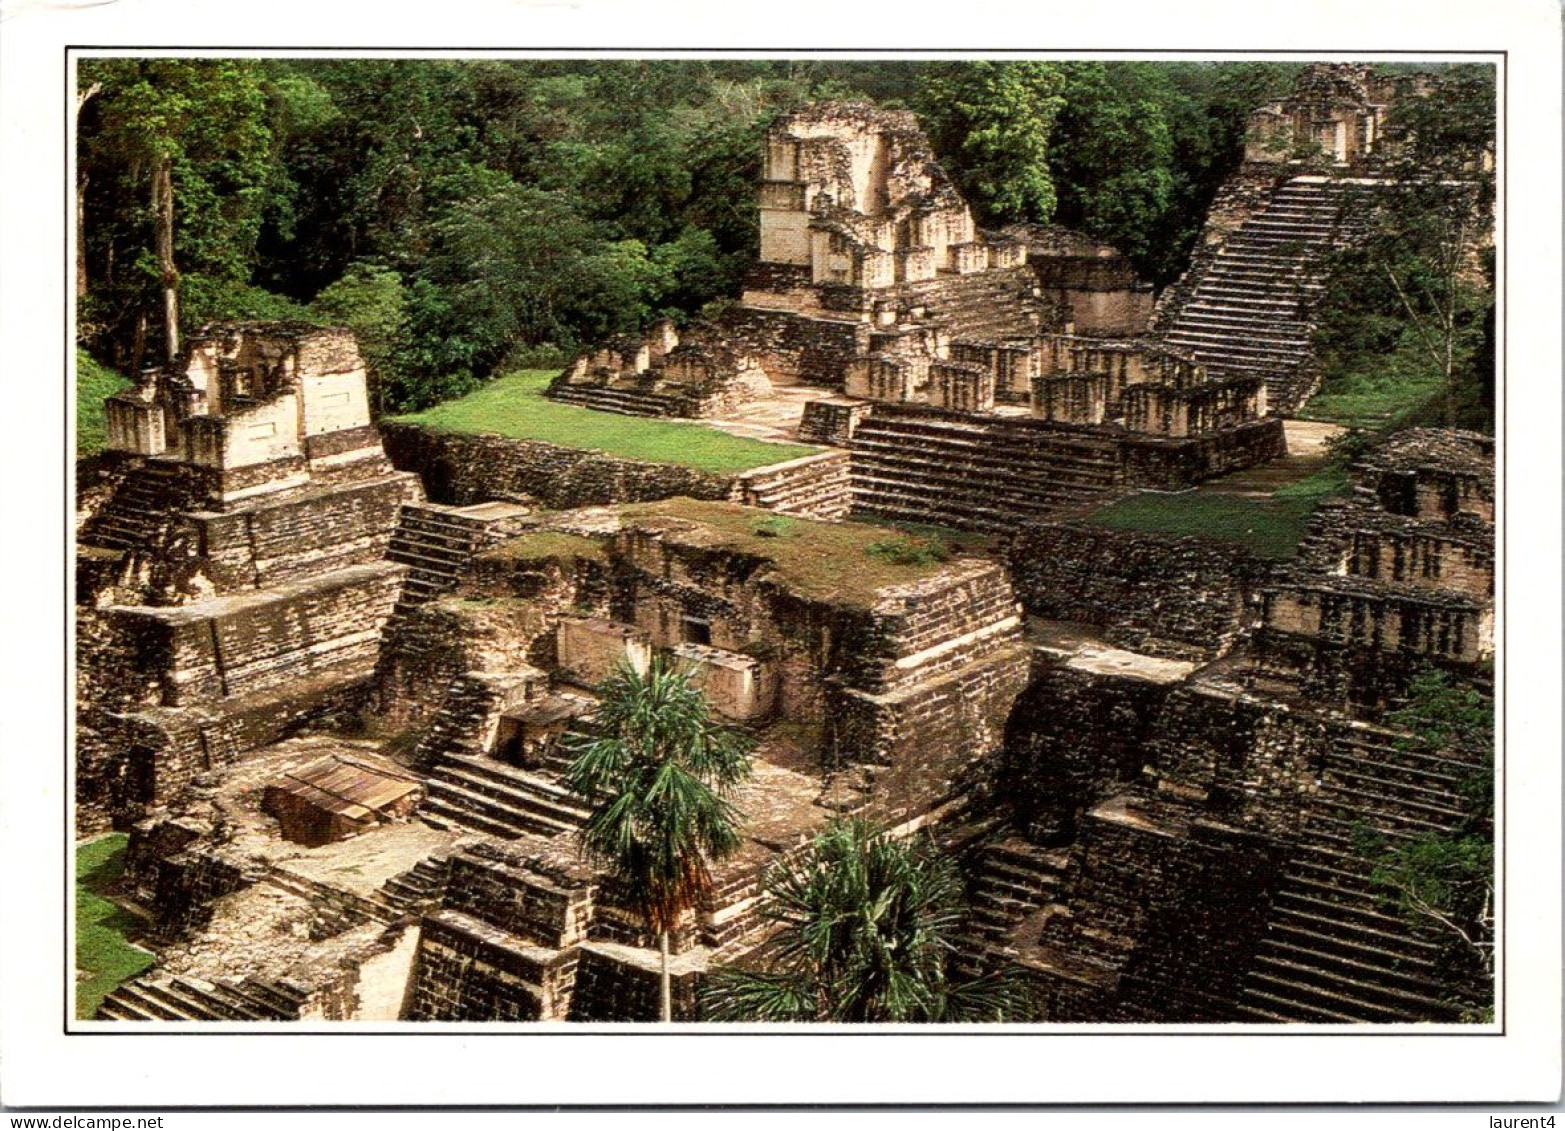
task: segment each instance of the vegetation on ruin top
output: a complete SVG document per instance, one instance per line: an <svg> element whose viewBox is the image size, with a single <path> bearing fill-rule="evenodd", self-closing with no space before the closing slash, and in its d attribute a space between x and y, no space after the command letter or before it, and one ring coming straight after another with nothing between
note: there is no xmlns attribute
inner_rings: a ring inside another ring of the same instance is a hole
<svg viewBox="0 0 1565 1131"><path fill-rule="evenodd" d="M129 386L131 382L120 374L96 361L85 350L77 349L76 408L77 458L91 456L102 450L108 437L104 399Z"/></svg>
<svg viewBox="0 0 1565 1131"><path fill-rule="evenodd" d="M480 556L484 558L511 561L537 561L578 558L603 559L604 548L594 539L580 535L549 531L541 531L524 534L508 540L483 552Z"/></svg>
<svg viewBox="0 0 1565 1131"><path fill-rule="evenodd" d="M537 440L579 450L589 450L633 460L680 465L707 472L732 473L815 454L819 448L747 439L700 424L617 415L550 401L542 395L555 373L548 370L523 370L500 378L467 395L397 419L441 430L469 433L491 432L512 439Z"/></svg>
<svg viewBox="0 0 1565 1131"><path fill-rule="evenodd" d="M791 517L780 523L769 513L733 504L679 498L627 507L621 512L627 523L650 529L669 526L658 521L671 519L700 525L680 535L679 542L720 548L763 558L773 563L780 581L802 596L829 602L865 607L873 604L880 590L925 579L943 569L944 561L933 555L885 554L874 547L908 540L901 532L859 522L830 523Z"/></svg>
<svg viewBox="0 0 1565 1131"><path fill-rule="evenodd" d="M1319 500L1309 495L1265 498L1256 498L1188 492L1173 494L1145 492L1126 497L1086 517L1087 521L1116 530L1187 536L1238 544L1260 558L1282 559L1294 557L1310 516Z"/></svg>
<svg viewBox="0 0 1565 1131"><path fill-rule="evenodd" d="M130 914L101 895L112 888L122 876L128 836L117 832L79 846L75 855L76 971L76 1016L87 1020L95 1014L104 997L125 982L147 969L153 962L153 954L131 945L127 938L137 932L141 924Z"/></svg>

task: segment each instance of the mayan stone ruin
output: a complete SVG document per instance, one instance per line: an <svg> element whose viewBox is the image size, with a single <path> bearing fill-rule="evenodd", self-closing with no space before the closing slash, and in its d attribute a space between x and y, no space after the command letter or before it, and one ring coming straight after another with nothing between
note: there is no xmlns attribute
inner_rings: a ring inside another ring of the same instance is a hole
<svg viewBox="0 0 1565 1131"><path fill-rule="evenodd" d="M1158 293L1112 245L1051 224L982 229L911 111L824 101L779 116L765 133L758 186L759 256L724 309L593 345L551 379L546 401L615 417L698 423L730 435L815 449L743 471L712 471L531 439L379 419L353 332L294 322L214 322L106 403L109 450L77 473L75 835L129 834L119 901L139 918L153 965L103 998L96 1022L657 1022L665 956L675 1022L703 1022L713 972L765 960L767 882L838 818L859 817L956 863L967 901L952 974L1007 979L1032 1003L1018 1022L1342 1024L1467 1021L1451 989L1487 975L1452 967L1438 931L1390 907L1373 877L1386 847L1460 827L1481 756L1415 742L1406 703L1431 678L1492 695L1496 623L1494 437L1446 426L1394 430L1345 457L1342 490L1310 512L1295 553L1269 558L1235 542L1096 524L1089 517L1117 500L1250 498L1322 470L1338 428L1297 418L1321 380L1312 338L1326 257L1358 230L1346 181L1367 181L1395 90L1360 66L1313 65L1290 96L1251 114L1244 161L1220 189L1185 274ZM572 789L572 762L602 730L605 680L666 665L682 673L721 722L749 738L752 772L733 797L741 840L660 947L632 895L581 849L595 800Z"/></svg>

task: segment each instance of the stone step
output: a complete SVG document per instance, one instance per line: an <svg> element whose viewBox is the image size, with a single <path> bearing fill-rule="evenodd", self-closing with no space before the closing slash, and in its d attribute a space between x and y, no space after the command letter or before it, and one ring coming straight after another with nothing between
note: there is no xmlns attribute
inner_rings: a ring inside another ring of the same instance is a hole
<svg viewBox="0 0 1565 1131"><path fill-rule="evenodd" d="M1360 762L1345 765L1335 759L1329 759L1325 771L1325 779L1328 785L1338 783L1358 796L1387 799L1399 805L1413 807L1429 813L1432 819L1447 817L1459 821L1467 814L1461 796L1451 789L1440 784L1416 784L1403 778L1388 776L1387 767L1373 768Z"/></svg>
<svg viewBox="0 0 1565 1131"><path fill-rule="evenodd" d="M1363 1024L1375 1020L1344 1011L1340 1008L1325 1008L1317 1004L1302 1002L1291 991L1291 987L1275 985L1274 980L1258 979L1256 985L1245 984L1238 1011L1241 1017L1251 1016L1251 1009L1263 1010L1265 1018L1292 1023ZM1351 1008L1353 1003L1340 1003Z"/></svg>
<svg viewBox="0 0 1565 1131"><path fill-rule="evenodd" d="M1277 958L1322 972L1322 976L1341 976L1402 989L1418 996L1435 1000L1440 988L1439 982L1432 975L1432 967L1421 967L1416 972L1392 960L1366 961L1367 955L1351 956L1311 947L1279 938L1268 938L1263 945L1267 953Z"/></svg>
<svg viewBox="0 0 1565 1131"><path fill-rule="evenodd" d="M1406 922L1394 916L1321 898L1308 892L1284 888L1274 898L1274 907L1279 921L1294 921L1320 931L1362 941L1366 944L1394 951L1408 948L1421 951L1432 945L1415 938Z"/></svg>
<svg viewBox="0 0 1565 1131"><path fill-rule="evenodd" d="M1459 821L1461 813L1446 815L1447 811L1431 812L1431 807L1373 794L1362 794L1329 781L1315 803L1322 817L1332 819L1332 813L1343 813L1357 819L1357 823L1370 825L1378 832L1400 832L1404 834L1443 833L1451 831Z"/></svg>
<svg viewBox="0 0 1565 1131"><path fill-rule="evenodd" d="M538 797L565 810L585 817L589 810L567 788L543 775L509 766L490 758L453 756L445 761L441 769L454 771L464 777L485 781L499 788Z"/></svg>
<svg viewBox="0 0 1565 1131"><path fill-rule="evenodd" d="M1457 1010L1446 1002L1420 994L1399 990L1377 982L1370 982L1331 973L1261 954L1256 967L1246 976L1246 986L1253 984L1299 1003L1358 1014L1367 1020L1398 1021L1428 1021L1452 1019Z"/></svg>
<svg viewBox="0 0 1565 1131"><path fill-rule="evenodd" d="M472 788L469 781L437 776L428 781L429 796L424 805L439 814L447 814L465 823L480 819L489 826L485 831L506 830L511 838L529 833L551 837L564 832L573 832L580 826L576 822L559 819L510 797L496 796L493 788L484 789Z"/></svg>
<svg viewBox="0 0 1565 1131"><path fill-rule="evenodd" d="M199 1013L176 1007L148 988L148 980L139 979L122 985L105 999L105 1004L112 1001L118 1012L130 1015L124 1019L170 1021L198 1021L204 1019Z"/></svg>
<svg viewBox="0 0 1565 1131"><path fill-rule="evenodd" d="M1328 931L1323 924L1313 921L1317 917L1303 916L1295 912L1279 919L1269 926L1267 938L1280 944L1297 946L1318 953L1334 954L1367 966L1400 969L1432 975L1438 948L1410 936L1393 941L1371 935L1350 935Z"/></svg>
<svg viewBox="0 0 1565 1131"><path fill-rule="evenodd" d="M871 435L862 438L855 437L854 458L855 464L850 483L857 483L868 472L900 469L910 471L930 471L939 478L959 481L980 480L991 483L997 475L1004 482L994 482L994 488L1005 493L1029 491L1048 493L1060 488L1083 487L1102 489L1116 485L1115 469L1094 465L1051 463L1042 459L1031 465L1009 456L1003 451L987 453L980 447L958 452L939 448L919 450L902 443Z"/></svg>

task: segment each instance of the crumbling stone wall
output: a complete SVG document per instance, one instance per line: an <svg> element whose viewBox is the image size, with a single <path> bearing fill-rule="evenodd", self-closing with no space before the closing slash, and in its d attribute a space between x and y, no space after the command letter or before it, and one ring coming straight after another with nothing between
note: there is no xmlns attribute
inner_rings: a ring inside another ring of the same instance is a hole
<svg viewBox="0 0 1565 1131"><path fill-rule="evenodd" d="M1265 576L1266 567L1239 549L1185 537L1116 531L1083 523L1052 523L1029 527L1008 547L1008 561L1018 596L1030 614L1046 619L1098 625L1107 641L1128 650L1169 658L1210 660L1226 653L1254 618L1250 602L1253 587Z"/></svg>
<svg viewBox="0 0 1565 1131"><path fill-rule="evenodd" d="M1018 825L1043 843L1064 843L1072 837L1087 809L1112 790L1138 781L1149 759L1147 744L1170 687L1134 676L1100 674L1063 666L1044 669L1015 701L1005 725L999 789L1011 801Z"/></svg>
<svg viewBox="0 0 1565 1131"><path fill-rule="evenodd" d="M645 502L680 496L710 500L727 499L734 488L734 477L703 472L681 466L632 461L536 441L509 439L490 434L475 435L441 432L410 424L389 422L382 426L383 442L396 468L418 473L432 501L464 506L495 499L533 501L558 509L626 502Z"/></svg>
<svg viewBox="0 0 1565 1131"><path fill-rule="evenodd" d="M1057 995L1049 1020L1131 1022L1171 1018L1198 1023L1230 1020L1229 1006L1265 926L1283 857L1277 842L1196 817L1179 807L1127 794L1093 810L1085 819L1064 901L1071 907L1071 917L1053 920L1044 928L1043 941L1098 969L1094 990Z"/></svg>
<svg viewBox="0 0 1565 1131"><path fill-rule="evenodd" d="M569 1020L600 1022L646 1022L659 1016L661 997L659 970L616 960L608 954L589 945L580 949L574 990ZM701 975L693 970L671 974L672 1016L675 1021L699 1020L698 995Z"/></svg>

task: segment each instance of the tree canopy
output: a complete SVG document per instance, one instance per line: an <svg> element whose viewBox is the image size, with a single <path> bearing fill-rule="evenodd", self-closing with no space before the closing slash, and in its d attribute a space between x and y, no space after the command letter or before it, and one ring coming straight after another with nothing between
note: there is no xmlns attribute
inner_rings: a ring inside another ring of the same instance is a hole
<svg viewBox="0 0 1565 1131"><path fill-rule="evenodd" d="M93 59L80 69L81 345L124 374L161 353L167 315L185 331L216 317L343 319L368 340L384 410L416 409L466 390L521 358L547 366L590 341L667 316L683 321L735 294L759 244L755 203L763 133L776 114L817 98L864 98L917 110L940 157L986 225L1025 220L1078 227L1121 248L1158 285L1181 273L1215 191L1241 159L1245 113L1287 87L1296 64L989 61L925 63L843 60ZM1427 124L1415 131L1421 145L1439 140ZM166 247L159 243L160 219L172 219Z"/></svg>

